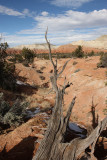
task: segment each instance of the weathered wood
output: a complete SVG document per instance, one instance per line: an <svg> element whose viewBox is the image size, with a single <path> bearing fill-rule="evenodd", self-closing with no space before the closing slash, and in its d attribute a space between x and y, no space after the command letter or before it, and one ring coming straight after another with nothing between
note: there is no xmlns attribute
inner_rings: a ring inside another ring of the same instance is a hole
<svg viewBox="0 0 107 160"><path fill-rule="evenodd" d="M63 115L63 101L66 88L70 87L72 83L65 83L62 88L59 88L57 84L57 79L63 72L69 60L66 62L62 68L62 69L58 74L57 65L57 60L55 64L52 58L51 49L49 41L47 39L47 32L46 30L45 38L49 48L49 57L52 64L53 65L54 73L50 78L53 88L56 93L56 100L55 105L53 110L52 115L49 121L46 133L45 134L44 138L41 143L37 152L33 160L76 160L81 153L85 151L85 150L88 146L92 145L92 152L91 152L93 155L93 148L95 144L97 139L101 133L107 125L107 117L101 122L99 124L88 137L84 139L78 138L74 139L70 142L68 143L64 143L64 139L67 129L69 121L70 116L74 105L75 103L76 97L74 97L68 108L68 109L67 113L65 117Z"/></svg>
<svg viewBox="0 0 107 160"><path fill-rule="evenodd" d="M71 59L67 60L69 61L66 61L61 70L58 74L57 77L58 77L62 74L68 63Z"/></svg>

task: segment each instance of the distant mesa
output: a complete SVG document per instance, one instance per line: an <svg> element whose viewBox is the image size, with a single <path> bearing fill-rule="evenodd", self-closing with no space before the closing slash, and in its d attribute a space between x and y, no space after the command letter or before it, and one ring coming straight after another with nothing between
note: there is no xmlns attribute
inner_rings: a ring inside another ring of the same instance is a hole
<svg viewBox="0 0 107 160"><path fill-rule="evenodd" d="M73 43L58 46L54 45L51 44L51 48L53 53L55 52L60 53L70 53L75 50L78 46L79 45L83 46L83 50L88 53L89 51L90 53L93 49L94 52L105 51L107 51L107 35L104 35L99 37L95 40L87 41L82 40L71 42ZM38 51L36 52L39 53L48 53L48 47L46 43L42 43L44 44L34 44L20 45L12 48L16 49L20 49L19 50L24 48L24 47Z"/></svg>
<svg viewBox="0 0 107 160"><path fill-rule="evenodd" d="M107 35L103 35L101 36L95 40L87 41L80 40L78 41L72 42L72 45L81 45L82 46L95 48L100 49L107 49Z"/></svg>
<svg viewBox="0 0 107 160"><path fill-rule="evenodd" d="M98 41L107 41L107 35L103 35L99 37L95 40Z"/></svg>
<svg viewBox="0 0 107 160"><path fill-rule="evenodd" d="M13 47L15 49L23 49L25 47L31 49L44 50L48 50L48 47L46 43L42 43L44 44L33 44L21 45ZM51 44L51 48L54 49L58 48L59 47Z"/></svg>

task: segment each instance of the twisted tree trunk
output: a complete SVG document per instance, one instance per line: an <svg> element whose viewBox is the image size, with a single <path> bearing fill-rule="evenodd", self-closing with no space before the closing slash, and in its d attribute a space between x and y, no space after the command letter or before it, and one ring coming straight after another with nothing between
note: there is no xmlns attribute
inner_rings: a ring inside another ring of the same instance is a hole
<svg viewBox="0 0 107 160"><path fill-rule="evenodd" d="M37 152L33 159L34 160L76 160L81 153L85 151L85 150L88 146L92 145L92 152L91 152L93 155L95 143L101 132L107 125L107 117L101 122L99 124L91 134L86 138L85 139L77 138L68 143L64 143L64 140L68 125L70 116L74 105L75 103L76 98L75 96L69 106L69 108L65 117L63 115L63 103L64 95L66 88L70 87L71 83L68 82L64 84L62 88L59 88L57 84L57 78L61 75L65 68L69 60L66 62L62 68L62 69L58 74L57 65L57 58L56 61L56 65L53 61L51 53L51 49L50 44L47 39L47 30L45 36L49 49L49 57L54 69L54 73L53 76L50 77L50 80L52 84L53 89L56 93L56 100L53 112L51 117L49 121L47 130L45 134L45 136L41 143Z"/></svg>

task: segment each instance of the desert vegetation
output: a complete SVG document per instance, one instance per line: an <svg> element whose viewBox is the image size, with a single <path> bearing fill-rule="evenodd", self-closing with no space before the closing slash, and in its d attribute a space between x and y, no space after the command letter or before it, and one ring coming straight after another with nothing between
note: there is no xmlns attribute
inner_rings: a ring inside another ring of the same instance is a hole
<svg viewBox="0 0 107 160"><path fill-rule="evenodd" d="M73 57L83 58L84 57L84 53L81 46L78 46L78 47L72 54Z"/></svg>
<svg viewBox="0 0 107 160"><path fill-rule="evenodd" d="M11 64L13 63L8 63L6 59L7 55L7 52L6 51L8 47L8 44L6 43L0 43L0 85L3 89L14 90L15 90L16 84L16 79L14 74L15 72L15 65Z"/></svg>
<svg viewBox="0 0 107 160"><path fill-rule="evenodd" d="M107 68L107 53L101 52L100 57L100 61L97 65L98 69L99 67L103 68Z"/></svg>
<svg viewBox="0 0 107 160"><path fill-rule="evenodd" d="M28 107L28 103L26 102L22 102L18 99L16 100L12 106L9 106L11 105L7 102L9 101L5 101L3 95L3 93L0 93L0 123L1 131L2 133L3 129L11 127L17 127L24 122L26 113L26 108Z"/></svg>
<svg viewBox="0 0 107 160"><path fill-rule="evenodd" d="M49 60L49 55L47 50L43 50L29 49L25 47L22 49L8 49L7 51L9 56L10 54L11 58L9 60L15 63L22 63L26 66L29 66L29 63L32 63L34 61L34 57L40 58L41 59L45 59ZM70 48L68 53L68 51L64 53L63 49L62 52L56 49L57 50L52 50L52 54L53 58L57 56L57 59L64 58L72 58L70 57L79 58L85 58L93 56L98 56L103 54L107 52L103 51L97 50L93 51L95 50L91 49L91 47L89 51L84 51L83 46L79 46L81 45L77 46L77 48L72 51L72 48L70 52Z"/></svg>
<svg viewBox="0 0 107 160"><path fill-rule="evenodd" d="M29 65L29 63L33 63L34 59L34 57L37 55L33 52L34 51L27 48L24 47L21 51L21 53L19 54L14 54L11 56L13 57L8 60L11 61L15 63L18 63L16 62L21 63L25 66L28 67Z"/></svg>

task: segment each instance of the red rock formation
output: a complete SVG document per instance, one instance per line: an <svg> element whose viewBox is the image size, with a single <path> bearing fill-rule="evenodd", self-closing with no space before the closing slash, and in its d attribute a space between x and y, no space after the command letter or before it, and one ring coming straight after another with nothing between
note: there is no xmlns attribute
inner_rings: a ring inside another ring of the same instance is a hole
<svg viewBox="0 0 107 160"><path fill-rule="evenodd" d="M64 83L64 79L65 75L68 81L74 83L71 87L66 90L64 103L65 105L63 110L65 114L69 104L74 96L77 96L76 102L70 120L85 126L91 130L93 126L97 123L97 119L102 120L105 116L103 111L106 106L105 102L106 98L107 88L105 85L106 79L105 71L107 70L104 68L98 68L96 67L100 57L96 56L87 58L79 59L78 58L70 60L63 74L58 81L59 85L62 85ZM6 144L5 150L0 155L5 158L2 160L19 160L21 156L23 159L30 160L37 149L40 143L34 143L37 139L43 138L44 129L46 126L44 119L48 119L42 114L35 117L30 120L26 123L17 128L13 131L9 133L0 136L0 150L1 152ZM27 98L31 98L31 104L35 105L32 107L38 107L44 108L49 107L54 105L54 99L55 95L54 92L50 92L51 88L49 77L52 73L52 68L51 64L49 60L43 60L35 58L34 62L33 67L26 67L21 64L16 64L16 70L19 76L25 78L25 82L31 85L33 84L41 86L48 84L49 88L40 88L35 92L30 93ZM62 65L65 63L66 59L58 59L58 67L60 71ZM104 141L104 148L107 149L106 141ZM40 78L41 75L45 77L44 80ZM24 93L30 92L27 89ZM95 108L95 113L93 112Z"/></svg>

